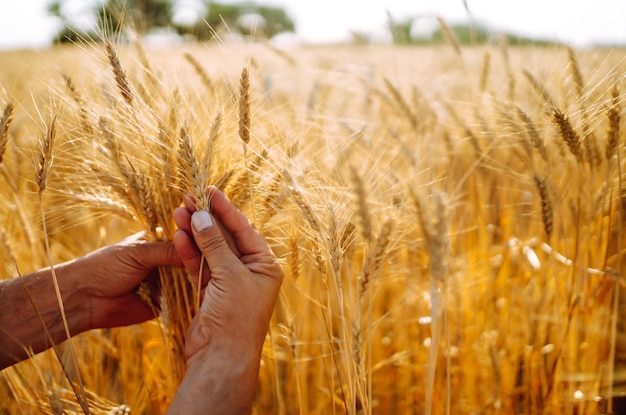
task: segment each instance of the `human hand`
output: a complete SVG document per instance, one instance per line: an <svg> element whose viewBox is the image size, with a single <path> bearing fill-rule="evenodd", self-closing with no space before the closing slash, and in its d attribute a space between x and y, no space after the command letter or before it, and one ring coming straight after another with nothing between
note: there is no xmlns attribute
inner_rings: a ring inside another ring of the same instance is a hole
<svg viewBox="0 0 626 415"><path fill-rule="evenodd" d="M62 298L63 308L71 335L95 328L113 327L134 324L155 317L153 310L140 299L134 290L145 278L156 278L156 268L160 266L183 266L172 242L150 243L142 240L139 233L117 244L108 246L77 259L33 272L18 278L0 280L0 291L2 298L0 305L0 370L28 357L28 352L38 353L50 347L50 342L59 343L68 338L60 315L60 309L53 282L53 269ZM41 328L42 320L47 329L46 335Z"/></svg>
<svg viewBox="0 0 626 415"><path fill-rule="evenodd" d="M155 317L155 311L134 292L140 283L149 278L158 278L157 268L163 266L183 266L172 242L148 242L144 240L141 232L125 239L119 243L102 248L67 264L69 268L76 270L75 284L84 304L82 309L86 320L84 329L88 329L123 326L142 322Z"/></svg>
<svg viewBox="0 0 626 415"><path fill-rule="evenodd" d="M202 265L203 271L202 283L203 288L201 305L189 328L185 342L185 354L187 358L187 373L170 409L174 413L193 413L194 409L201 413L211 408L215 413L244 413L249 412L255 394L262 348L283 277L282 271L268 245L243 214L232 205L225 195L213 187L208 189L212 215L205 211L196 211L193 201L189 196L185 200L185 207L174 211L174 220L179 228L173 239L178 253L192 277L198 277ZM205 263L201 264L203 255Z"/></svg>

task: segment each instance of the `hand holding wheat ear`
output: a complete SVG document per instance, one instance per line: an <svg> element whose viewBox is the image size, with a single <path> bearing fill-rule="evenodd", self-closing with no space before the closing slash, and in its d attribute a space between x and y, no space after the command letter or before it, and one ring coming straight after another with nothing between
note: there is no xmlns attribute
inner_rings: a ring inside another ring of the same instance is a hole
<svg viewBox="0 0 626 415"><path fill-rule="evenodd" d="M170 409L171 413L191 413L195 410L202 414L209 407L217 413L240 413L249 412L255 394L262 348L283 276L282 271L268 245L243 214L216 188L210 187L208 191L212 214L204 210L197 210L191 197L186 198L185 207L175 210L174 218L179 229L174 236L174 244L189 273L196 275L204 258L209 271L202 283L204 287L201 306L191 324L185 342L185 353L188 360L187 373Z"/></svg>

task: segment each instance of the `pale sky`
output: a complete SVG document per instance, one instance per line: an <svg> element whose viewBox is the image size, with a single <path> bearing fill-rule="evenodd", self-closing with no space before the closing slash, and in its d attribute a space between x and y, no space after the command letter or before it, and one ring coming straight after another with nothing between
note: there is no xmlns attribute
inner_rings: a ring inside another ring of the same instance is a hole
<svg viewBox="0 0 626 415"><path fill-rule="evenodd" d="M494 28L524 35L547 38L570 43L576 46L585 46L594 43L626 43L626 0L466 0L473 18ZM467 13L463 5L463 0L320 0L314 1L292 0L259 0L258 3L284 7L296 22L298 39L309 43L338 41L350 38L350 30L371 34L376 38L386 31L386 10L399 20L412 16L424 22L436 15L442 17L451 23L467 18ZM58 22L46 15L46 4L51 0L0 0L0 49L23 47L44 47L49 44ZM65 0L71 13L79 16L86 6L102 0ZM200 0L177 0L183 10L195 9ZM230 0L221 0L225 2L237 2Z"/></svg>

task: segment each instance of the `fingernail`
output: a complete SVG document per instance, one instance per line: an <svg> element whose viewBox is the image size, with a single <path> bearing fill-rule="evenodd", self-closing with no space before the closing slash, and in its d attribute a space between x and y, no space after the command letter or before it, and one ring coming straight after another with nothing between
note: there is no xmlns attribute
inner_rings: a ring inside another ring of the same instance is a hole
<svg viewBox="0 0 626 415"><path fill-rule="evenodd" d="M193 213L191 218L192 226L196 232L200 232L205 230L212 226L213 226L213 220L211 216L206 210L200 210Z"/></svg>

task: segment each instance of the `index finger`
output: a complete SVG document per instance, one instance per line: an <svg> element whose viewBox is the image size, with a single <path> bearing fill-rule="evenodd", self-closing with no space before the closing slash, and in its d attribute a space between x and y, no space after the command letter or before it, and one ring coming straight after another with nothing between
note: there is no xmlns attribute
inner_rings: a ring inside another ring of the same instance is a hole
<svg viewBox="0 0 626 415"><path fill-rule="evenodd" d="M211 212L219 221L223 226L226 232L231 234L234 242L242 255L249 255L263 253L270 253L269 248L264 238L258 232L244 214L239 211L220 190L213 186L209 186L208 190L211 207Z"/></svg>

